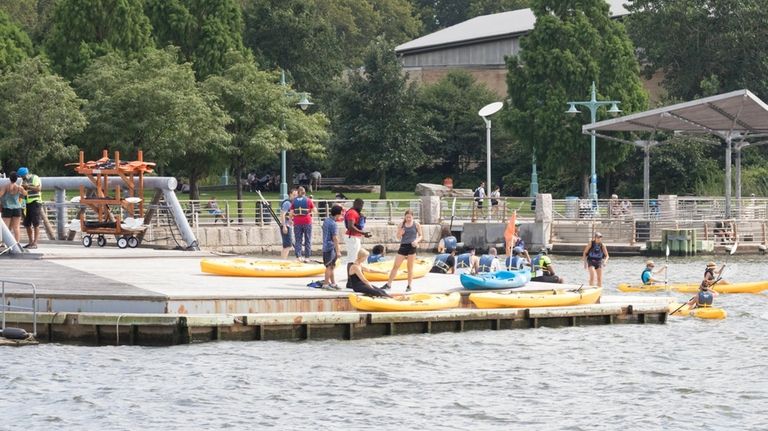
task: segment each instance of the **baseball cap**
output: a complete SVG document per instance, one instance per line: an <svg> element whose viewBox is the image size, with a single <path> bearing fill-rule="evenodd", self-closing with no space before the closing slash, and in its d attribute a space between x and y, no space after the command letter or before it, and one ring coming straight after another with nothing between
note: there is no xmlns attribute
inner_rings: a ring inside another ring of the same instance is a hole
<svg viewBox="0 0 768 431"><path fill-rule="evenodd" d="M513 248L513 254L519 254L523 253L523 248L518 246Z"/></svg>

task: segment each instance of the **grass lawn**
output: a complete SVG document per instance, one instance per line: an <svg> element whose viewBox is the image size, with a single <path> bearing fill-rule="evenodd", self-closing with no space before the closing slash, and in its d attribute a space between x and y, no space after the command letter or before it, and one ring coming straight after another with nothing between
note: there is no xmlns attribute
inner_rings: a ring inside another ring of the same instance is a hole
<svg viewBox="0 0 768 431"><path fill-rule="evenodd" d="M216 196L218 201L234 201L237 199L236 194L236 189L234 187L224 190L217 190L201 191L200 200L207 201L212 196ZM388 199L415 199L419 197L412 191L390 191L386 193ZM365 200L376 200L380 198L378 193L351 193L344 193L350 199L361 198ZM317 200L330 200L335 199L335 194L329 190L325 189L312 193L313 198ZM278 192L266 192L262 195L269 201L276 201L280 199ZM243 200L259 200L258 193L243 192ZM177 192L176 194L180 201L185 201L189 200L189 194Z"/></svg>

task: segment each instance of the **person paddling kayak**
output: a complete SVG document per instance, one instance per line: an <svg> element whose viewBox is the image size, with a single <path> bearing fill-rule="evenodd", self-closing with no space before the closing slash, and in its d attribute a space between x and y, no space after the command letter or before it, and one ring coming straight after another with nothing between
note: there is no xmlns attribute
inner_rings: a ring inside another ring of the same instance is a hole
<svg viewBox="0 0 768 431"><path fill-rule="evenodd" d="M655 263L651 260L646 261L646 267L643 271L641 275L641 280L644 285L650 285L655 284L659 281L653 278L653 275L656 275L667 270L667 265L662 266L662 267L655 271L654 272Z"/></svg>

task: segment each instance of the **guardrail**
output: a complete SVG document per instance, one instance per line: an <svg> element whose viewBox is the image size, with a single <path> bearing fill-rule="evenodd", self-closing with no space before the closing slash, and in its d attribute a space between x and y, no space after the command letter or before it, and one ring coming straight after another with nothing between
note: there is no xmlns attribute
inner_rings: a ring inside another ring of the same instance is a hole
<svg viewBox="0 0 768 431"><path fill-rule="evenodd" d="M513 213L517 212L519 216L526 217L530 217L534 214L535 205L530 197L503 197L493 198L487 197L483 198L467 197L442 197L440 201L440 221L448 224L451 220L456 221L479 221L490 220L496 222L506 222Z"/></svg>
<svg viewBox="0 0 768 431"><path fill-rule="evenodd" d="M37 304L36 285L33 283L11 280L0 280L0 296L2 299L2 317L1 321L2 325L0 329L5 330L6 328L6 311L18 310L25 311L32 311L33 315L33 336L37 337ZM6 300L5 288L6 284L29 286L32 288L32 307L14 306L10 305Z"/></svg>

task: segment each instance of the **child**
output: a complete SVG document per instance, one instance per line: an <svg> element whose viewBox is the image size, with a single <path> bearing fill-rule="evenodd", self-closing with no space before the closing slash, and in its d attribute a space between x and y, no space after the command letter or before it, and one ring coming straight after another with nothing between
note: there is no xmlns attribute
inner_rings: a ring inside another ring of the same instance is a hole
<svg viewBox="0 0 768 431"><path fill-rule="evenodd" d="M326 290L340 290L340 287L336 284L335 279L334 271L337 259L340 254L339 247L338 229L336 220L342 211L342 207L338 205L334 205L331 209L330 216L325 218L322 225L323 241L323 263L325 267L325 273L322 288Z"/></svg>
<svg viewBox="0 0 768 431"><path fill-rule="evenodd" d="M703 280L700 286L698 294L691 299L688 304L691 309L699 307L711 307L713 303L713 299L719 294L712 287L719 282L719 278L714 277L716 273L719 277L725 266L724 264L719 270L716 270L716 266L715 262L709 262L706 267Z"/></svg>
<svg viewBox="0 0 768 431"><path fill-rule="evenodd" d="M383 245L379 244L374 246L372 250L372 254L369 255L367 259L367 263L375 263L380 262L384 259L385 249Z"/></svg>
<svg viewBox="0 0 768 431"><path fill-rule="evenodd" d="M644 285L651 285L657 282L652 276L662 272L666 271L668 265L665 265L658 270L654 272L655 263L651 260L646 261L646 267L643 271L641 275L641 280Z"/></svg>

